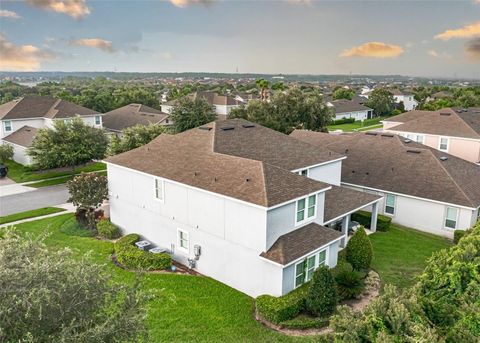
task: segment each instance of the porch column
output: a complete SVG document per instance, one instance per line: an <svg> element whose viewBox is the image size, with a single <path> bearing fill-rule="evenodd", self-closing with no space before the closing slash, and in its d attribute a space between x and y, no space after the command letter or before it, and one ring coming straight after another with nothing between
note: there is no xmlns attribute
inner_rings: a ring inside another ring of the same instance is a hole
<svg viewBox="0 0 480 343"><path fill-rule="evenodd" d="M375 232L376 232L377 224L378 212L379 202L375 202L372 206L371 218L370 231Z"/></svg>
<svg viewBox="0 0 480 343"><path fill-rule="evenodd" d="M350 220L350 214L342 218L341 233L342 231L343 237L340 241L340 247L344 248L346 246L348 234L348 228Z"/></svg>

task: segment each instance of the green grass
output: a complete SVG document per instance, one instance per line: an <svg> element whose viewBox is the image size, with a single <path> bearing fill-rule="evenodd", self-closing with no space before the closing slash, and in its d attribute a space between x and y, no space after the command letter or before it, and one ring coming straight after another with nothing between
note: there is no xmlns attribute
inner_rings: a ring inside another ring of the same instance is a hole
<svg viewBox="0 0 480 343"><path fill-rule="evenodd" d="M385 118L383 117L379 117L377 118L369 119L362 121L364 122L358 121L357 121L353 123L349 123L337 125L331 125L327 126L328 130L330 131L339 130L339 129L344 131L345 132L362 131L366 127L371 127L367 129L370 129L382 127L382 124L379 122Z"/></svg>
<svg viewBox="0 0 480 343"><path fill-rule="evenodd" d="M67 176L50 179L45 180L33 183L27 185L30 187L38 188L63 184L72 179L73 179L74 175L69 175L71 176ZM98 174L107 176L107 171L99 171Z"/></svg>
<svg viewBox="0 0 480 343"><path fill-rule="evenodd" d="M57 171L35 171L30 167L22 165L11 160L10 160L5 163L8 168L8 177L14 181L18 183L33 181L38 181L53 178L73 175L73 170ZM84 166L75 168L75 174L83 172L101 171L106 169L106 165L101 162L96 162Z"/></svg>
<svg viewBox="0 0 480 343"><path fill-rule="evenodd" d="M65 211L65 209L53 207L44 207L46 208L41 208L33 210L22 212L0 217L0 224L4 224L17 221L20 220L37 217L46 215L60 212Z"/></svg>
<svg viewBox="0 0 480 343"><path fill-rule="evenodd" d="M414 285L416 276L420 274L426 266L426 262L433 252L452 246L452 242L444 238L426 233L392 224L388 232L377 232L369 236L373 246L374 254L372 264L372 268L376 270L380 275L383 284L390 283L402 288Z"/></svg>

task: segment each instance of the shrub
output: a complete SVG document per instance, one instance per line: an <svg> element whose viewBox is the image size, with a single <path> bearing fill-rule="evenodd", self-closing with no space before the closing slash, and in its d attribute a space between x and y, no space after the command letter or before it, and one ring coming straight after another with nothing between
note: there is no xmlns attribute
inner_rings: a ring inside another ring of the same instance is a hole
<svg viewBox="0 0 480 343"><path fill-rule="evenodd" d="M149 271L150 270L158 270L170 268L172 263L171 255L163 253L156 254L145 251L138 248L133 244L141 238L138 234L129 234L118 240L115 244L115 252L118 262L124 266L131 269L137 269Z"/></svg>
<svg viewBox="0 0 480 343"><path fill-rule="evenodd" d="M466 232L467 231L461 230L455 230L454 233L454 243L457 244L461 238L465 236Z"/></svg>
<svg viewBox="0 0 480 343"><path fill-rule="evenodd" d="M371 213L369 212L363 211L359 211L355 213L354 212L351 216L351 221L356 221L365 227L370 227L371 221ZM380 231L384 232L388 231L391 224L392 218L379 214L378 213L377 220L377 230Z"/></svg>
<svg viewBox="0 0 480 343"><path fill-rule="evenodd" d="M333 313L337 303L337 292L334 278L331 272L327 266L320 266L314 273L305 301L305 307L308 312L319 317L324 317Z"/></svg>
<svg viewBox="0 0 480 343"><path fill-rule="evenodd" d="M294 318L284 321L280 323L281 328L292 329L303 330L317 328L322 328L328 326L329 322L329 318L315 317L311 317L302 314Z"/></svg>
<svg viewBox="0 0 480 343"><path fill-rule="evenodd" d="M111 220L105 219L101 219L97 224L97 228L98 234L102 237L109 239L115 239L119 237L120 237L120 231L117 226L116 226L109 221Z"/></svg>
<svg viewBox="0 0 480 343"><path fill-rule="evenodd" d="M371 262L373 254L372 247L371 243L363 227L360 227L349 240L346 247L346 259L352 266L356 270L365 270L369 269Z"/></svg>
<svg viewBox="0 0 480 343"><path fill-rule="evenodd" d="M305 295L308 289L307 285L302 285L302 286L281 297L276 297L268 295L262 295L256 298L256 308L259 315L270 322L277 324L291 319L295 317L304 309L305 301Z"/></svg>
<svg viewBox="0 0 480 343"><path fill-rule="evenodd" d="M332 124L333 125L340 125L349 123L353 123L355 122L355 118L344 118L342 119L334 120Z"/></svg>
<svg viewBox="0 0 480 343"><path fill-rule="evenodd" d="M341 299L348 299L357 298L363 291L365 287L364 278L365 280L365 274L361 272L354 270L351 264L345 262L335 273L335 279L337 286L337 293Z"/></svg>

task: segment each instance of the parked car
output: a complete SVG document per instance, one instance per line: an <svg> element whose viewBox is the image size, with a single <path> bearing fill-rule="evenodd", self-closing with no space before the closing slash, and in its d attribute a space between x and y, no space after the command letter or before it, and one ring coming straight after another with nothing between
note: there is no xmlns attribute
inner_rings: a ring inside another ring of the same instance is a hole
<svg viewBox="0 0 480 343"><path fill-rule="evenodd" d="M1 164L0 165L0 178L2 178L6 177L8 172L8 168L5 166Z"/></svg>

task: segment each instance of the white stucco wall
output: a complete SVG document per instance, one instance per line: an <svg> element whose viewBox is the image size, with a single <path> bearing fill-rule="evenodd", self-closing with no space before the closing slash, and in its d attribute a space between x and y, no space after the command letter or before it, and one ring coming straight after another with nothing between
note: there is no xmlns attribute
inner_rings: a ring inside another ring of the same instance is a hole
<svg viewBox="0 0 480 343"><path fill-rule="evenodd" d="M342 160L338 160L327 164L325 164L308 169L308 177L318 181L320 181L339 186L341 181Z"/></svg>
<svg viewBox="0 0 480 343"><path fill-rule="evenodd" d="M7 136L16 131L24 126L29 126L37 128L41 128L44 127L44 119L42 118L38 118L34 119L11 120L12 130L8 132L5 131L3 122L10 120L2 120L0 131L0 138Z"/></svg>
<svg viewBox="0 0 480 343"><path fill-rule="evenodd" d="M395 102L398 103L402 102L404 103L404 107L406 111L410 111L415 109L417 107L418 103L414 98L414 96L412 95L394 95Z"/></svg>
<svg viewBox="0 0 480 343"><path fill-rule="evenodd" d="M364 120L368 118L368 111L366 110L362 111L357 111L349 112L337 113L335 116L335 120L337 120L347 118L355 118L355 120Z"/></svg>
<svg viewBox="0 0 480 343"><path fill-rule="evenodd" d="M27 148L8 142L3 141L3 144L6 144L12 146L14 150L13 160L18 163L22 164L23 165L30 165L32 162L31 158L27 154Z"/></svg>
<svg viewBox="0 0 480 343"><path fill-rule="evenodd" d="M170 114L174 107L174 106L163 104L161 106L161 111L166 113Z"/></svg>

